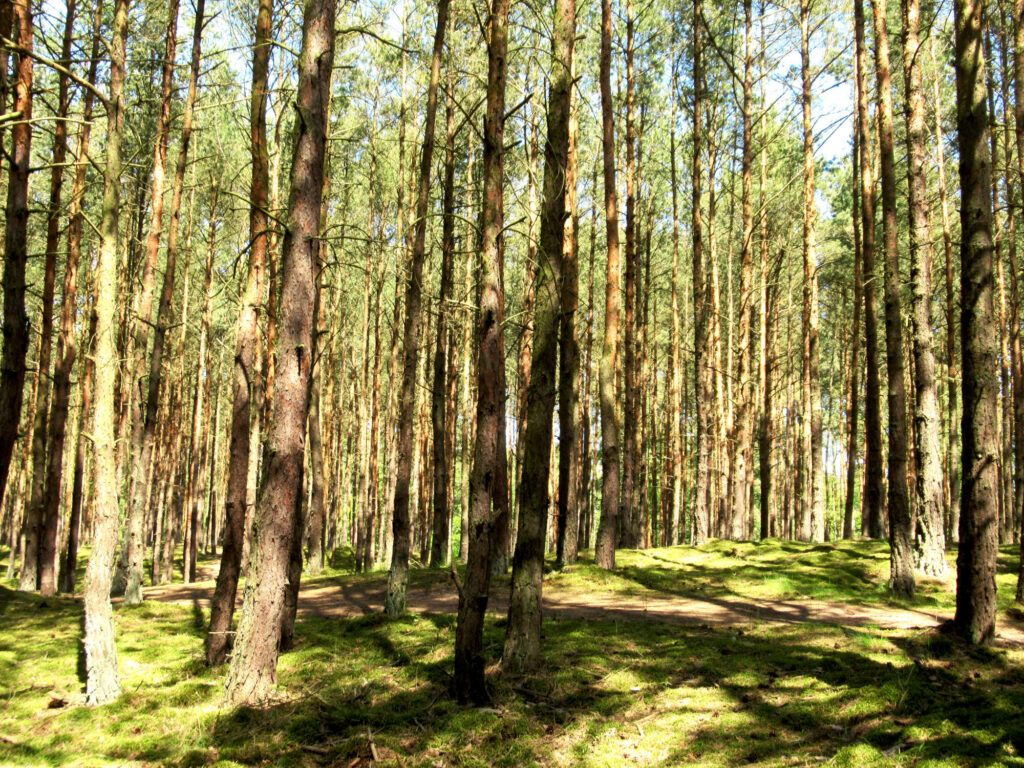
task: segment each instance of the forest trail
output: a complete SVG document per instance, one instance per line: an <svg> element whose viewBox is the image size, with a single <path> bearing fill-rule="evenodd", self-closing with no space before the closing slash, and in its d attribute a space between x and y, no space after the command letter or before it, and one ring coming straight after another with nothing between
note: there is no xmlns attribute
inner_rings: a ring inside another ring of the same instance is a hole
<svg viewBox="0 0 1024 768"><path fill-rule="evenodd" d="M583 619L667 623L694 626L735 626L770 623L779 624L819 623L853 628L874 627L891 630L925 630L935 628L952 617L933 610L863 605L814 599L788 600L769 600L738 597L659 595L627 596L591 586L585 591L545 583L543 599L546 620ZM350 583L334 579L301 584L299 615L344 618L383 612L386 575ZM423 585L409 584L408 599L409 611L455 614L458 606L457 591L449 579ZM212 580L202 582L154 586L145 589L146 599L178 604L198 604L207 609L213 591L216 566L210 565L200 573ZM998 646L1024 648L1024 622L1000 612L996 629ZM508 602L505 585L493 590L487 612L498 615L506 614ZM240 588L238 600L240 606L242 593Z"/></svg>

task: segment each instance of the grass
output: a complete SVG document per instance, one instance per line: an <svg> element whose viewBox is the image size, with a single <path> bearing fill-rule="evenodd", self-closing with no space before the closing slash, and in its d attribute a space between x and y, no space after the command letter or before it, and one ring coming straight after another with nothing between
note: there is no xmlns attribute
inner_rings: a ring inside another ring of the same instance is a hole
<svg viewBox="0 0 1024 768"><path fill-rule="evenodd" d="M204 614L199 606L157 604L117 609L119 661L125 693L117 703L94 709L81 706L80 647L81 602L65 598L44 600L0 587L0 765L349 766L657 766L810 765L1024 765L1024 649L970 649L937 632L845 628L814 624L693 627L645 622L547 621L544 634L546 669L533 679L509 681L490 668L494 705L484 709L458 707L448 696L455 626L450 615L426 614L391 622L378 614L350 619L309 618L298 621L298 646L279 661L279 700L267 709L222 708L224 671L202 666ZM684 547L620 554L620 570L605 575L586 563L548 579L568 589L797 599L806 595L837 601L886 604L884 546L862 543L824 548L786 542L757 545L716 542L699 552ZM499 658L505 621L489 619L485 638L490 658ZM948 586L935 585L912 604L946 606L949 602ZM1012 596L1012 556L1007 548L999 583L1001 602ZM330 571L318 580L350 583L381 578ZM414 571L414 584L434 583L444 577L440 571Z"/></svg>

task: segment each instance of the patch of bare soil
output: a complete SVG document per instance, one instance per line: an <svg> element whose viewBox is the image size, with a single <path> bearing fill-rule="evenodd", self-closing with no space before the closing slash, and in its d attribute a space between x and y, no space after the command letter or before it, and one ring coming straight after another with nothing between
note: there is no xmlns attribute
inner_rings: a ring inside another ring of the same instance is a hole
<svg viewBox="0 0 1024 768"><path fill-rule="evenodd" d="M582 593L546 584L543 597L545 617L551 619L583 619L633 621L718 626L771 623L782 624L817 623L851 627L877 627L894 630L933 629L948 620L949 616L918 609L855 605L811 599L796 601L708 597L690 598L673 595L640 598L593 590ZM303 584L300 590L299 614L328 617L349 617L382 612L386 585L383 578L352 583ZM409 588L408 597L409 609L414 612L457 613L458 597L454 586L449 581ZM146 588L145 598L166 602L207 606L214 590L214 582L210 580L191 584L162 585ZM1024 623L1017 617L1000 615L997 627L997 645L1024 647ZM501 616L507 612L507 586L492 591L487 611Z"/></svg>

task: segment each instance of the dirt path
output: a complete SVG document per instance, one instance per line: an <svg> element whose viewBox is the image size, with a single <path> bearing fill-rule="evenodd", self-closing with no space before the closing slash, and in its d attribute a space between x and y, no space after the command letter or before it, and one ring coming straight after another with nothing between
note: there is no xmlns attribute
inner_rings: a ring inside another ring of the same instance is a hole
<svg viewBox="0 0 1024 768"><path fill-rule="evenodd" d="M930 629L949 619L947 615L921 610L856 605L811 599L794 601L664 595L649 597L631 597L609 592L589 591L584 595L546 584L543 599L546 618L594 619L725 626L758 623L790 624L811 622L851 627L880 627L886 629ZM351 583L303 584L300 591L299 615L347 617L376 613L383 610L385 583L381 578ZM451 582L409 587L408 599L410 611L454 614L457 610L457 594ZM146 598L170 603L208 605L214 586L213 580L186 585L179 584L157 586L145 589ZM1001 614L997 628L997 645L1024 648L1024 629L1019 622ZM488 608L489 613L501 615L507 611L507 595L503 588L493 593Z"/></svg>

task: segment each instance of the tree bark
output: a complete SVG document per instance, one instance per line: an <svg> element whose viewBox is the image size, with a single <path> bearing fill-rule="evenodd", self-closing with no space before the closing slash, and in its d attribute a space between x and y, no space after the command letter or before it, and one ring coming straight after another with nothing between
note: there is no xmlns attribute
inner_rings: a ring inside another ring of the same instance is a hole
<svg viewBox="0 0 1024 768"><path fill-rule="evenodd" d="M110 87L106 105L107 119L105 182L100 230L101 240L98 259L94 272L96 281L96 328L93 355L95 363L95 399L92 418L94 518L92 551L85 575L85 629L83 641L86 671L86 698L90 705L102 705L117 699L122 691L118 678L114 622L109 596L118 525L118 478L115 473L115 402L114 383L116 368L114 328L118 290L117 257L122 159L121 150L124 115L123 91L127 22L129 0L116 0L109 52L110 66Z"/></svg>
<svg viewBox="0 0 1024 768"><path fill-rule="evenodd" d="M385 600L385 612L392 617L404 615L407 607L408 560L410 543L409 494L413 457L413 436L416 396L416 374L419 355L423 272L431 168L434 142L437 96L450 0L439 0L437 24L435 33L427 97L422 154L417 191L415 229L405 301L404 346L398 428L398 460L395 479L394 505L392 515L394 544Z"/></svg>
<svg viewBox="0 0 1024 768"><path fill-rule="evenodd" d="M517 541L514 554L508 620L502 660L503 672L515 676L534 672L540 664L541 601L546 529L550 500L548 495L560 319L562 312L563 260L573 46L575 34L575 0L556 0L552 45L551 88L548 100L547 137L545 144L543 191L532 343L532 368L527 397L527 427L521 485L519 491L520 508Z"/></svg>
<svg viewBox="0 0 1024 768"><path fill-rule="evenodd" d="M459 604L456 633L453 690L458 701L479 704L489 701L484 675L483 624L490 590L492 545L497 521L501 478L505 466L499 454L504 448L500 424L505 418L505 389L503 341L503 257L500 238L503 227L503 160L509 0L493 0L488 19L488 71L486 109L484 118L482 235L483 279L476 331L479 353L477 369L477 426L470 488L469 549L464 582L459 590ZM492 514L492 500L496 509Z"/></svg>
<svg viewBox="0 0 1024 768"><path fill-rule="evenodd" d="M1013 7L1014 53L1013 67L1014 103L1014 123L1017 147L1018 175L1019 185L1024 195L1024 0L1016 0ZM1015 509L1021 526L1017 581L1015 599L1019 603L1024 603L1024 477L1018 485L1018 497L1015 501ZM1017 429L1016 447L1018 451L1018 473L1024 472L1024 420L1024 397L1019 399L1015 397L1015 418ZM1014 383L1015 390L1019 387L1024 391L1024 381L1018 381L1022 378L1016 375Z"/></svg>
<svg viewBox="0 0 1024 768"><path fill-rule="evenodd" d="M802 97L804 181L802 250L804 275L803 294L803 446L806 468L804 481L801 536L810 541L822 541L824 537L822 438L822 420L819 363L819 322L816 237L815 171L813 126L811 118L812 76L810 70L810 30L811 0L800 0Z"/></svg>
<svg viewBox="0 0 1024 768"><path fill-rule="evenodd" d="M244 595L243 611L227 681L227 702L234 705L254 704L268 700L274 689L289 556L302 486L303 439L309 398L316 257L318 252L328 109L335 36L335 0L306 0L303 22L303 39L296 102L297 117L286 228L283 246L281 310L274 389L264 477L255 517L256 540Z"/></svg>
<svg viewBox="0 0 1024 768"><path fill-rule="evenodd" d="M702 188L703 118L703 21L702 0L693 0L693 74L694 88L693 103L691 189L692 193L691 215L693 300L694 304L694 363L696 375L696 415L697 469L692 542L697 546L704 544L710 535L711 517L711 479L712 450L714 442L713 419L714 390L709 327L710 326L708 281L705 276L706 266L703 248Z"/></svg>
<svg viewBox="0 0 1024 768"><path fill-rule="evenodd" d="M566 198L565 225L564 229L559 352L559 461L556 548L556 568L560 569L566 562L574 562L578 551L579 515L579 461L577 423L577 415L579 396L579 345L576 330L576 317L579 301L578 234L579 224L577 190L578 165L577 161L578 123L576 93L572 85L575 63L574 58L570 63L570 82L567 153L565 175Z"/></svg>
<svg viewBox="0 0 1024 768"><path fill-rule="evenodd" d="M33 438L40 449L35 474L39 488L39 512L40 532L39 555L39 587L43 597L55 594L57 587L57 559L61 474L66 426L70 395L70 373L74 362L73 339L73 329L76 304L79 254L69 254L66 260L62 292L60 335L57 360L54 367L53 398L48 421L43 424L43 432ZM62 119L67 117L69 106L69 78L63 73L58 74L58 120L54 130L54 148L47 222L47 279L52 258L55 273L60 234L61 201L64 167L67 155L67 123ZM67 3L60 61L66 69L70 69L76 7L75 0ZM48 339L52 333L52 290L49 303L44 299L43 340ZM92 94L87 92L85 107L91 118ZM95 65L90 63L90 83L95 81ZM42 352L37 366L42 370ZM41 426L38 417L35 426Z"/></svg>
<svg viewBox="0 0 1024 768"><path fill-rule="evenodd" d="M882 461L881 388L878 361L878 345L875 252L875 190L871 149L872 135L868 110L868 66L863 7L863 0L854 0L856 51L860 81L858 90L857 117L861 142L860 149L862 267L863 275L866 380L865 385L865 443L866 447L864 493L866 529L861 532L869 538L880 538L886 534L882 508L884 481Z"/></svg>
<svg viewBox="0 0 1024 768"><path fill-rule="evenodd" d="M152 169L151 214L144 259L141 289L135 308L133 351L126 373L132 415L128 514L113 589L115 595L124 594L126 604L134 605L142 602L143 525L149 488L147 475L152 458L153 424L150 424L150 434L146 434L147 389L145 375L150 330L156 266L163 226L165 171L169 140L179 5L178 0L170 0L168 7L169 14L165 32L165 51L162 71L160 104L154 138L155 148ZM126 591L130 582L131 593Z"/></svg>
<svg viewBox="0 0 1024 768"><path fill-rule="evenodd" d="M29 343L29 325L25 307L27 248L27 230L29 211L29 176L30 170L33 67L32 51L33 37L31 3L27 0L12 0L19 49L15 58L15 93L13 109L20 117L11 128L11 138L4 240L4 271L3 352L0 361L0 490L0 500L4 495L10 465L19 431L26 369L25 361Z"/></svg>
<svg viewBox="0 0 1024 768"><path fill-rule="evenodd" d="M747 459L751 428L752 405L754 399L752 369L753 350L751 344L751 297L753 231L752 184L753 134L752 119L753 97L752 6L752 0L743 0L744 26L744 52L742 114L740 287L737 311L739 323L738 338L737 395L733 423L732 443L734 460L731 475L732 488L731 511L732 528L731 539L741 540L746 538L748 468Z"/></svg>
<svg viewBox="0 0 1024 768"><path fill-rule="evenodd" d="M919 37L919 0L903 0L904 43L903 47L907 134L909 211L911 220L910 243L914 340L913 344L916 403L914 429L916 464L916 524L914 528L914 561L918 570L930 577L944 578L947 572L943 518L942 465L939 412L935 378L935 362L932 344L931 294L932 290L931 235L925 162L926 123L920 60L922 54Z"/></svg>
<svg viewBox="0 0 1024 768"><path fill-rule="evenodd" d="M609 569L615 568L615 554L618 526L620 467L620 441L615 380L616 374L619 313L619 246L615 159L614 106L610 83L611 73L612 17L611 0L602 0L602 16L600 62L600 78L602 121L602 146L607 255L605 304L605 329L599 373L600 383L602 445L602 508L595 549L595 562L600 568Z"/></svg>
<svg viewBox="0 0 1024 768"><path fill-rule="evenodd" d="M984 56L982 49L982 5L960 0L954 2L958 145L960 161L961 206L961 351L963 364L962 477L957 566L957 592L954 631L972 644L985 643L994 636L996 608L995 570L998 547L998 386L997 341L993 306L991 162L989 151L989 120Z"/></svg>
<svg viewBox="0 0 1024 768"><path fill-rule="evenodd" d="M900 300L900 281L898 257L898 235L889 49L884 0L873 0L878 107L877 114L878 122L884 244L885 253L884 274L888 416L888 501L890 552L890 586L895 594L902 597L912 597L915 588L913 569L912 540L912 514L907 484L907 441L905 368Z"/></svg>
<svg viewBox="0 0 1024 768"><path fill-rule="evenodd" d="M185 532L183 554L183 579L185 583L194 583L197 573L199 519L202 494L200 488L207 458L206 442L209 381L208 362L212 313L212 282L215 240L217 227L217 211L218 181L214 176L210 181L211 192L209 218L209 237L204 274L204 301L202 309L193 406L191 436L189 449L190 467L189 491L185 511Z"/></svg>
<svg viewBox="0 0 1024 768"><path fill-rule="evenodd" d="M448 546L451 514L451 505L448 493L451 467L446 431L448 419L447 380L449 368L452 364L447 355L449 303L453 285L453 266L455 242L454 225L455 128L454 117L454 68L449 64L446 98L446 120L442 215L442 266L439 293L439 302L433 370L431 411L434 466L432 525L432 537L430 563L432 567L443 565L448 560L450 553Z"/></svg>
<svg viewBox="0 0 1024 768"><path fill-rule="evenodd" d="M854 538L854 499L856 487L857 439L859 414L860 336L860 324L864 278L863 265L863 243L862 239L860 157L864 141L860 133L859 121L855 121L853 128L853 148L851 162L853 170L852 200L853 204L852 212L854 240L854 289L851 349L849 368L849 390L847 414L847 464L842 537L849 540ZM855 91L859 91L863 78L858 70L855 77ZM859 68L861 61L860 57L855 57L855 68Z"/></svg>
<svg viewBox="0 0 1024 768"><path fill-rule="evenodd" d="M252 166L250 186L249 229L250 251L245 289L239 309L232 379L233 400L230 432L223 549L214 595L211 602L210 624L206 652L206 661L209 666L223 665L232 643L231 626L236 597L245 529L251 432L251 422L259 416L253 401L257 383L260 307L265 289L264 277L269 241L269 218L267 214L269 178L266 114L273 0L259 0L253 51L253 73L250 102L250 154Z"/></svg>

